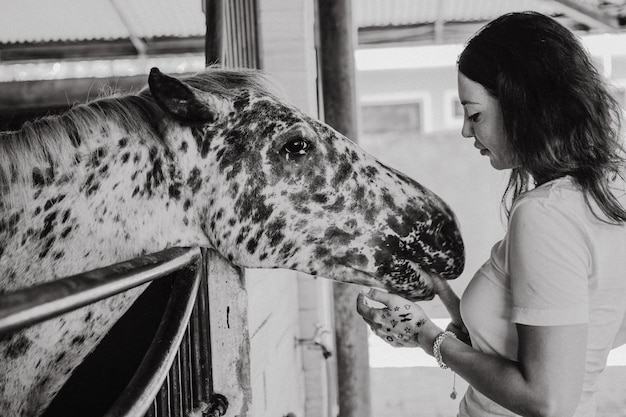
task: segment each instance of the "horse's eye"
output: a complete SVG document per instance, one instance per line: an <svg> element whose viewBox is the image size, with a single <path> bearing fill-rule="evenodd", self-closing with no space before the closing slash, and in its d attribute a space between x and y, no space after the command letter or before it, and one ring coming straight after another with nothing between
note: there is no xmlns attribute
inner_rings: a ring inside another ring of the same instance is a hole
<svg viewBox="0 0 626 417"><path fill-rule="evenodd" d="M306 155L309 150L310 150L311 146L310 142L304 139L299 137L290 140L284 144L282 148L282 152L285 156L287 160L297 160L302 157Z"/></svg>

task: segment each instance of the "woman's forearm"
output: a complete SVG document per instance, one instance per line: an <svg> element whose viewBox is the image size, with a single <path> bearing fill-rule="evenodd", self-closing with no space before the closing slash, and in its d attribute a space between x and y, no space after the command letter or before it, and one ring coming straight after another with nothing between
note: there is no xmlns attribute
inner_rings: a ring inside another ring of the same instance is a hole
<svg viewBox="0 0 626 417"><path fill-rule="evenodd" d="M523 373L519 362L483 353L449 336L443 342L441 346L441 352L443 360L450 368L464 379L474 388L492 400L521 416L563 416L573 412L577 403L574 399L573 407L563 404L562 397L557 391L558 387L553 390L538 381L534 381Z"/></svg>

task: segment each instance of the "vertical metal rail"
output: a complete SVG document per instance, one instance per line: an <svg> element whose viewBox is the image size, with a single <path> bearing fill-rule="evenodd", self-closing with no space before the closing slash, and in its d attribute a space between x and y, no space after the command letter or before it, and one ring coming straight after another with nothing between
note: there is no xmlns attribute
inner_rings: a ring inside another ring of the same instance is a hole
<svg viewBox="0 0 626 417"><path fill-rule="evenodd" d="M236 68L260 68L260 62L257 21L257 0L232 0L228 1L218 0L205 0L206 26L206 65L217 64L227 67Z"/></svg>
<svg viewBox="0 0 626 417"><path fill-rule="evenodd" d="M321 71L324 121L346 136L354 140L358 137L354 51L356 31L352 18L352 0L317 0L319 20ZM338 376L338 392L339 414L343 417L371 417L369 360L367 349L355 349L354 346L367 346L367 328L352 306L358 290L356 286L343 283L334 283L333 288L335 319L335 330Z"/></svg>
<svg viewBox="0 0 626 417"><path fill-rule="evenodd" d="M223 48L224 42L223 35L224 31L223 26L223 0L204 0L204 6L206 30L205 43L205 65L219 64L223 63Z"/></svg>

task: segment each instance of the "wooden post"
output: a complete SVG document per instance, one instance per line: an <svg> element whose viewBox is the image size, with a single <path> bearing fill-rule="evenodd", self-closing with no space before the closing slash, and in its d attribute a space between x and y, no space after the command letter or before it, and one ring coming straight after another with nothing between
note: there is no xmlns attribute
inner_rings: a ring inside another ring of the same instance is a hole
<svg viewBox="0 0 626 417"><path fill-rule="evenodd" d="M352 23L351 0L318 0L322 91L324 116L324 121L352 140L357 139L357 113L354 52L355 29ZM339 417L367 417L371 416L369 361L367 333L366 325L356 311L355 306L356 296L360 288L355 285L336 283L333 290L334 294L335 326L338 378Z"/></svg>
<svg viewBox="0 0 626 417"><path fill-rule="evenodd" d="M213 389L215 393L223 395L229 403L225 417L247 417L251 406L250 357L250 342L248 328L248 303L247 294L244 284L244 271L236 269L215 251L209 250L206 258L208 282L209 316L211 320L210 333L211 345Z"/></svg>

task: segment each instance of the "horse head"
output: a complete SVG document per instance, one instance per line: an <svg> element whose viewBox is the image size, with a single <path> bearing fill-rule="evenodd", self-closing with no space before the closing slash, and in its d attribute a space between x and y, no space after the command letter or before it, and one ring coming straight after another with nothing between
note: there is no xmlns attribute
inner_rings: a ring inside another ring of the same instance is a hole
<svg viewBox="0 0 626 417"><path fill-rule="evenodd" d="M416 181L378 161L331 127L308 116L250 80L256 79L257 73L240 73L230 89L216 88L214 80L201 75L185 79L175 79L154 68L149 75L149 90L172 124L190 127L201 162L194 167L199 185L194 204L198 208L204 230L213 246L233 263L242 267L287 268L340 281L381 287L414 300L432 298L434 294L431 279L424 271L449 279L459 276L464 266L464 247L454 214L442 199ZM226 70L207 70L214 75L227 74Z"/></svg>

